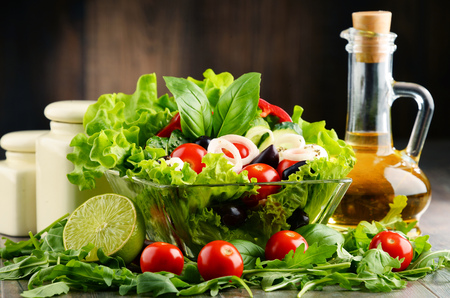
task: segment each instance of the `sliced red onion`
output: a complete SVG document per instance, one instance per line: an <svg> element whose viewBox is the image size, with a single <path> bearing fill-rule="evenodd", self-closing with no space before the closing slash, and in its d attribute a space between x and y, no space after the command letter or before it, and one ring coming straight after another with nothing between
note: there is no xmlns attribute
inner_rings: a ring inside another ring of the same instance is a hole
<svg viewBox="0 0 450 298"><path fill-rule="evenodd" d="M243 165L242 164L242 159L239 153L239 150L229 141L223 138L216 138L211 140L210 144L208 146L208 153L223 153L223 149L227 150L231 153L233 157L231 158L225 155L223 156L234 165L232 169L238 174L241 170Z"/></svg>
<svg viewBox="0 0 450 298"><path fill-rule="evenodd" d="M224 139L232 143L236 143L244 145L248 150L248 155L244 158L242 158L242 165L244 166L248 164L260 153L258 148L257 147L249 138L238 135L230 134L229 135L225 135L220 137L220 139Z"/></svg>
<svg viewBox="0 0 450 298"><path fill-rule="evenodd" d="M293 148L303 148L305 145L305 141L303 137L303 136L296 134L288 133L281 136L274 141L274 146L280 151L287 150Z"/></svg>
<svg viewBox="0 0 450 298"><path fill-rule="evenodd" d="M313 150L315 153L315 158L328 158L328 154L326 150L322 147L320 145L314 144L308 144L303 147L306 149Z"/></svg>
<svg viewBox="0 0 450 298"><path fill-rule="evenodd" d="M280 161L285 159L290 160L297 161L308 160L312 160L316 158L323 158L321 157L327 158L328 156L326 150L322 147L318 145L314 144L309 144L299 148L293 148L282 151L280 151Z"/></svg>

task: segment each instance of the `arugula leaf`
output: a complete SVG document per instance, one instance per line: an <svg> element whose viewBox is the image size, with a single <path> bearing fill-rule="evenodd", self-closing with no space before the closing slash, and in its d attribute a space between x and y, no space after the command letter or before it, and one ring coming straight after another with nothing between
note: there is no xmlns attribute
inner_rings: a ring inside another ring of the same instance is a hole
<svg viewBox="0 0 450 298"><path fill-rule="evenodd" d="M19 279L27 277L44 268L49 266L49 258L48 254L41 254L39 255L33 255L16 258L11 262L5 263L6 266L0 267L0 280L12 280Z"/></svg>
<svg viewBox="0 0 450 298"><path fill-rule="evenodd" d="M406 287L407 282L404 279L403 281L397 273L390 272L383 274L377 274L373 272L368 271L364 271L360 273L359 272L358 277L364 281L364 286L369 290L373 292L390 292L395 289L402 289Z"/></svg>
<svg viewBox="0 0 450 298"><path fill-rule="evenodd" d="M213 121L213 136L218 137L229 134L243 135L247 131L249 123L251 122L256 115L259 99L259 87L261 76L259 73L247 73L235 80L224 92L220 98L214 110Z"/></svg>
<svg viewBox="0 0 450 298"><path fill-rule="evenodd" d="M414 269L426 267L431 267L433 271L434 270L440 269L441 267L448 266L450 265L450 250L443 250L439 251L428 251L420 255L416 260L416 261L409 266L408 269ZM437 266L436 263L435 259L439 259Z"/></svg>
<svg viewBox="0 0 450 298"><path fill-rule="evenodd" d="M304 244L302 244L296 249L295 253L292 251L286 255L286 257L282 260L285 261L288 268L292 268L305 267L309 265L316 264L321 264L326 263L327 259L331 258L336 251L337 247L332 245L324 245L318 246L318 243L314 243L303 253L304 248Z"/></svg>
<svg viewBox="0 0 450 298"><path fill-rule="evenodd" d="M214 296L218 294L219 290L231 287L244 287L247 291L250 297L254 297L250 289L243 280L238 277L234 276L225 276L210 280L194 285L189 288L180 290L178 293L179 296L190 296L195 295L202 294L209 290L211 295Z"/></svg>
<svg viewBox="0 0 450 298"><path fill-rule="evenodd" d="M267 266L264 268L271 269L277 268L280 269L288 268L286 269L299 268L312 268L312 265L326 263L328 258L329 260L336 251L338 247L331 245L325 245L319 246L315 243L311 244L305 252L305 245L303 242L295 251L291 250L285 257L283 260L273 260L260 262L257 262L257 266L261 267L262 266Z"/></svg>
<svg viewBox="0 0 450 298"><path fill-rule="evenodd" d="M203 91L194 83L184 78L164 77L167 87L174 96L177 103L180 114L180 121L183 134L189 138L195 139L205 135L210 136L212 129L212 110L207 97Z"/></svg>
<svg viewBox="0 0 450 298"><path fill-rule="evenodd" d="M63 236L62 238L64 228L66 223L67 223L67 219L66 219L56 223L47 233L42 239L40 247L40 249L46 251L61 252L65 251L63 240Z"/></svg>
<svg viewBox="0 0 450 298"><path fill-rule="evenodd" d="M295 274L283 273L285 274L281 274L275 275L276 274L271 274L263 278L261 282L261 287L265 292L269 292L290 287L290 286L294 286L294 287L306 277L306 274Z"/></svg>
<svg viewBox="0 0 450 298"><path fill-rule="evenodd" d="M362 259L358 264L357 273L360 273L366 271L381 275L386 273L391 272L392 268L400 268L401 264L400 260L392 258L388 253L382 250L381 245L376 249L367 250Z"/></svg>
<svg viewBox="0 0 450 298"><path fill-rule="evenodd" d="M182 275L179 278L183 281L190 283L199 283L201 280L201 276L198 270L197 265L196 263L189 261L190 262L186 263L183 269Z"/></svg>
<svg viewBox="0 0 450 298"><path fill-rule="evenodd" d="M168 293L179 293L178 289L174 286L170 280L170 278L161 274L154 273L150 272L145 272L139 275L137 279L137 294L147 293L151 293L155 296L157 296Z"/></svg>
<svg viewBox="0 0 450 298"><path fill-rule="evenodd" d="M57 282L53 283L42 286L31 290L25 291L20 295L23 297L27 297L31 298L40 297L51 297L57 295L67 294L69 292L70 288L67 282Z"/></svg>
<svg viewBox="0 0 450 298"><path fill-rule="evenodd" d="M125 267L126 265L124 261L121 257L115 257L107 256L104 252L102 248L98 248L97 253L97 257L98 257L101 264L113 269L119 269Z"/></svg>
<svg viewBox="0 0 450 298"><path fill-rule="evenodd" d="M413 239L409 239L414 249L414 255L412 261L413 262L423 253L428 251L431 249L431 245L428 240L429 239L429 235L421 235L423 236L419 236Z"/></svg>
<svg viewBox="0 0 450 298"><path fill-rule="evenodd" d="M12 259L19 256L29 256L35 248L33 244L33 240L31 239L24 241L15 242L3 237L3 239L6 239L4 246L6 247L0 248L0 257L4 259ZM56 220L48 226L39 232L33 237L36 239L41 239L41 236L55 227L55 230L50 233L55 235L53 236L58 237L57 232L56 234L57 229L62 236L62 230L56 227L63 225L63 220L67 218L70 214L66 214ZM43 242L43 240L40 240L41 250L43 245L45 250L46 248ZM48 242L53 242L53 240L48 240Z"/></svg>

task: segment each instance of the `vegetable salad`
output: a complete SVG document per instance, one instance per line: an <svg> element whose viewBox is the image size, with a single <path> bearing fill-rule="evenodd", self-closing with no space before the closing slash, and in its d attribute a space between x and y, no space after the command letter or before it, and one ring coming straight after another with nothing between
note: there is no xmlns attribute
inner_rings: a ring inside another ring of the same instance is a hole
<svg viewBox="0 0 450 298"><path fill-rule="evenodd" d="M236 79L229 73L216 74L211 70L206 70L203 79L163 77L173 97L167 95L157 96L155 74L144 75L139 79L135 93L129 96L122 93L102 95L97 102L89 107L84 118L85 133L78 134L72 141L74 152L67 156L76 168L68 176L69 180L83 189L95 188L95 179L101 177L106 170L112 169L118 171L120 176L134 177L160 185L205 185L248 184L248 187L230 188L192 188L177 196L167 190L164 210L146 212L150 208L161 205L158 201L162 190L143 189L134 200L143 212L148 226L153 225L152 213L167 212L176 231L196 254L207 243L216 239L246 239L262 246L275 232L284 229L295 229L310 222L317 222L336 186L329 184L273 186L252 186L251 182L266 182L343 179L355 164L354 153L350 146L338 138L334 130L326 130L324 121L309 123L301 118L304 109L297 105L291 116L282 109L260 98L260 73L247 73ZM152 233L153 240L164 241L167 228L157 227L155 222ZM302 222L294 221L300 215L307 219Z"/></svg>

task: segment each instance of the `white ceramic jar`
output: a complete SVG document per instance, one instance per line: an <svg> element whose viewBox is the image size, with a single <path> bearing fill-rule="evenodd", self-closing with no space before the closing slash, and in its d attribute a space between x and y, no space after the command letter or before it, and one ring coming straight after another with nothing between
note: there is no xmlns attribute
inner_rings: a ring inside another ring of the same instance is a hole
<svg viewBox="0 0 450 298"><path fill-rule="evenodd" d="M0 162L0 189L1 193L0 198L0 233L12 236L27 236L29 232L36 233L36 188L35 143L37 138L48 131L44 130L35 130L33 131L22 131L7 133L0 140L1 147L6 150L6 159Z"/></svg>
<svg viewBox="0 0 450 298"><path fill-rule="evenodd" d="M76 100L78 101L60 101L49 104L44 111L45 116L50 120L50 132L38 138L36 144L36 209L37 229L41 230L45 228L57 219L66 214L72 212L80 205L91 197L100 194L112 192L107 181L104 177L96 181L96 188L92 190L80 191L77 186L69 182L67 175L75 169L73 165L67 158L67 154L72 153L74 148L70 147L70 143L74 136L80 133L84 133L83 122L84 115L89 105L95 103L95 101Z"/></svg>

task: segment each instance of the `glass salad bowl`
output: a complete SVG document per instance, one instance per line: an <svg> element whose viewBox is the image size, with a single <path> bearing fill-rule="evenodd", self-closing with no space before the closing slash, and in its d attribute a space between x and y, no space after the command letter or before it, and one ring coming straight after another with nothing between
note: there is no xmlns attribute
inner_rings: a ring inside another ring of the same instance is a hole
<svg viewBox="0 0 450 298"><path fill-rule="evenodd" d="M135 203L145 220L147 236L151 241L161 241L177 245L187 257L195 259L202 247L213 240L224 240L229 241L235 239L249 240L263 247L272 234L282 229L295 229L296 222L301 221L302 209L309 217L309 223L319 223L326 224L353 180L349 178L336 180L313 180L254 183L207 185L163 185L136 178L121 177L117 171L109 170L105 174L114 192L129 198ZM269 195L262 206L250 208L244 204L242 199L256 193L260 187L277 189L276 193Z"/></svg>

